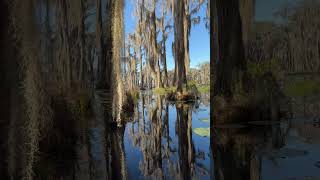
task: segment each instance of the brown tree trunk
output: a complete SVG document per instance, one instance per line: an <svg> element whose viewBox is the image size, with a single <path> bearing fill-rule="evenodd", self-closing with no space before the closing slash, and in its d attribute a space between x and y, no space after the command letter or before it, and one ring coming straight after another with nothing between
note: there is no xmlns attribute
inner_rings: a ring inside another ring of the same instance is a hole
<svg viewBox="0 0 320 180"><path fill-rule="evenodd" d="M189 4L190 4L189 0L186 0L184 6L186 7L185 10L185 14L183 16L184 34L183 33L184 45L185 54L184 56L185 60L183 61L185 62L186 76L188 76L188 73L190 65L190 61L189 46L189 39L191 24L190 24L191 22L189 10Z"/></svg>
<svg viewBox="0 0 320 180"><path fill-rule="evenodd" d="M223 95L228 97L232 97L237 89L243 89L243 82L244 74L246 70L246 63L244 54L244 50L242 36L242 26L240 14L239 9L239 0L215 0L212 4L213 8L216 12L214 17L216 20L216 27L213 28L213 33L211 36L213 42L211 42L213 46L213 51L217 53L217 56L212 56L213 67L215 74L214 91L214 95Z"/></svg>
<svg viewBox="0 0 320 180"><path fill-rule="evenodd" d="M157 44L157 37L156 33L157 29L156 22L157 21L156 16L156 11L155 13L156 5L156 1L154 0L151 2L153 3L153 7L150 16L151 14L150 20L151 18L151 29L150 27L151 33L151 45L152 51L151 51L153 56L151 57L152 59L150 60L154 62L150 64L152 65L150 66L154 66L155 64L156 78L156 87L158 88L163 87L162 81L161 78L160 65L159 60L159 56Z"/></svg>
<svg viewBox="0 0 320 180"><path fill-rule="evenodd" d="M177 92L178 92L182 93L184 85L185 87L187 83L186 73L185 62L185 52L184 33L184 23L185 7L183 2L181 1L175 1L174 8L174 25L175 29L174 30L174 38L175 36L174 44L175 42L174 48L175 52L174 54L176 63L175 66L177 73L176 78Z"/></svg>
<svg viewBox="0 0 320 180"><path fill-rule="evenodd" d="M112 78L111 83L112 90L113 110L112 108L113 113L113 117L119 125L121 122L121 116L122 108L124 100L124 91L122 82L121 71L121 59L124 55L123 51L124 45L123 34L124 25L123 20L123 12L124 4L123 0L112 0L112 8L111 21L112 27L111 25L112 41L112 48L110 49L112 53L112 63L111 61L112 67L112 73L110 77Z"/></svg>
<svg viewBox="0 0 320 180"><path fill-rule="evenodd" d="M162 55L162 60L163 64L164 78L165 78L164 81L164 86L167 87L169 86L168 79L167 63L166 60L166 50L165 37L163 37L164 42L163 40Z"/></svg>

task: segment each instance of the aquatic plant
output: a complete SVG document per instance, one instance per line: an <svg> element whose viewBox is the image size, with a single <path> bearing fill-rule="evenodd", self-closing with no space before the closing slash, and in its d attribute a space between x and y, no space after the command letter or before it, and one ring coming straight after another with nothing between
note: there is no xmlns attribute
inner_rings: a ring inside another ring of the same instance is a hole
<svg viewBox="0 0 320 180"><path fill-rule="evenodd" d="M205 137L210 137L210 128L209 127L207 128L194 128L193 131L194 133L200 136Z"/></svg>

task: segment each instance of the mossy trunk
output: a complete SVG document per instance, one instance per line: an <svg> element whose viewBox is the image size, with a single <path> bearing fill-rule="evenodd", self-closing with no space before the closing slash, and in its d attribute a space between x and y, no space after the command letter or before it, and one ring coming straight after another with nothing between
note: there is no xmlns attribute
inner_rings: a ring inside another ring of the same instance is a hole
<svg viewBox="0 0 320 180"><path fill-rule="evenodd" d="M124 100L123 83L122 85L121 69L120 65L121 63L121 59L124 55L123 50L123 28L124 30L123 15L124 1L122 0L113 0L111 4L112 4L112 11L111 18L112 26L111 30L112 34L112 63L111 61L112 67L112 75L111 73L112 81L112 93L113 99L112 103L113 119L115 119L118 124L121 122L121 113Z"/></svg>

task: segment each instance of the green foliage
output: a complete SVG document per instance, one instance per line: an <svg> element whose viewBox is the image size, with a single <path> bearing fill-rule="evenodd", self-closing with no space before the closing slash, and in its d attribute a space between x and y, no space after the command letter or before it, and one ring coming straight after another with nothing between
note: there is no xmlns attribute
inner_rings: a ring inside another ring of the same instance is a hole
<svg viewBox="0 0 320 180"><path fill-rule="evenodd" d="M197 86L197 82L193 80L191 80L187 82L188 87L189 86L193 86L193 85Z"/></svg>
<svg viewBox="0 0 320 180"><path fill-rule="evenodd" d="M157 88L153 89L153 92L160 95L166 95L164 94L172 93L176 91L176 87L172 87L174 86L170 87L162 88Z"/></svg>
<svg viewBox="0 0 320 180"><path fill-rule="evenodd" d="M208 85L204 85L206 86L200 86L198 87L198 91L201 93L209 93L210 91L210 86Z"/></svg>
<svg viewBox="0 0 320 180"><path fill-rule="evenodd" d="M210 85L206 85L202 86L198 85L195 81L188 81L186 89L185 86L183 90L185 92L186 92L191 89L196 89L201 93L209 93L210 91ZM163 95L171 93L175 93L176 91L176 87L174 86L169 86L171 87L161 88L157 88L153 89L153 92L160 95Z"/></svg>
<svg viewBox="0 0 320 180"><path fill-rule="evenodd" d="M315 95L320 93L320 81L318 80L302 80L304 81L299 80L301 81L296 81L289 83L286 84L284 88L284 90L285 94L291 97L299 97L311 95Z"/></svg>
<svg viewBox="0 0 320 180"><path fill-rule="evenodd" d="M209 122L211 120L208 118L200 118L199 120L202 122Z"/></svg>
<svg viewBox="0 0 320 180"><path fill-rule="evenodd" d="M137 103L139 98L139 91L136 89L134 89L127 93L127 96L131 96L129 97L133 99L132 100L135 102L133 103Z"/></svg>

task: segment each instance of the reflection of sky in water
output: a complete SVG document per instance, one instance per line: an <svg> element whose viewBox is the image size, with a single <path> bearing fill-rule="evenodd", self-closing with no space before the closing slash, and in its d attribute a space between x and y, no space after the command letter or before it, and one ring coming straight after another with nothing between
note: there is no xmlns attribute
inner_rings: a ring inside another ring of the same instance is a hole
<svg viewBox="0 0 320 180"><path fill-rule="evenodd" d="M124 139L126 155L126 161L128 169L128 176L132 179L143 179L142 173L140 171L139 166L139 162L143 160L143 155L140 148L134 147L133 142L131 131L132 127L132 123L128 123L126 126L125 136ZM175 105L170 104L168 109L169 113L169 133L171 140L170 145L170 149L175 151L170 153L170 161L176 165L179 161L179 153L178 155L179 145L178 136L176 133L175 125L176 126L177 113ZM192 140L194 144L195 153L196 155L200 151L204 152L205 160L196 158L196 163L201 163L207 170L209 174L205 177L201 177L201 179L209 179L210 171L210 159L209 155L210 137L202 137L192 132ZM202 122L198 119L205 118L210 118L209 116L210 106L199 105L200 111L193 109L192 112L192 128L203 127L210 127L210 122ZM168 172L168 160L163 158L162 163L162 167L165 177ZM165 147L167 146L167 139L164 132L162 134L162 146ZM145 112L145 120L147 123L149 120L147 109L146 107ZM137 123L134 123L135 131L137 134L138 125ZM145 129L149 129L148 122ZM165 111L163 110L162 114L164 117ZM141 107L141 100L138 105ZM140 120L140 125L142 125L142 120ZM164 128L164 120L162 120L163 126ZM150 105L144 104L148 107ZM165 104L163 104L164 108L165 110ZM161 153L164 154L164 151Z"/></svg>
<svg viewBox="0 0 320 180"><path fill-rule="evenodd" d="M198 151L198 147L201 151L205 152L205 158L204 162L203 160L199 161L206 167L209 172L210 170L210 159L209 155L210 145L210 138L208 137L202 137L192 132L192 138L194 142L196 151ZM210 126L210 122L204 122L199 120L202 119L210 119L210 104L209 106L205 106L202 104L201 104L198 110L201 110L199 111L191 113L193 114L192 119L192 128L209 128Z"/></svg>

